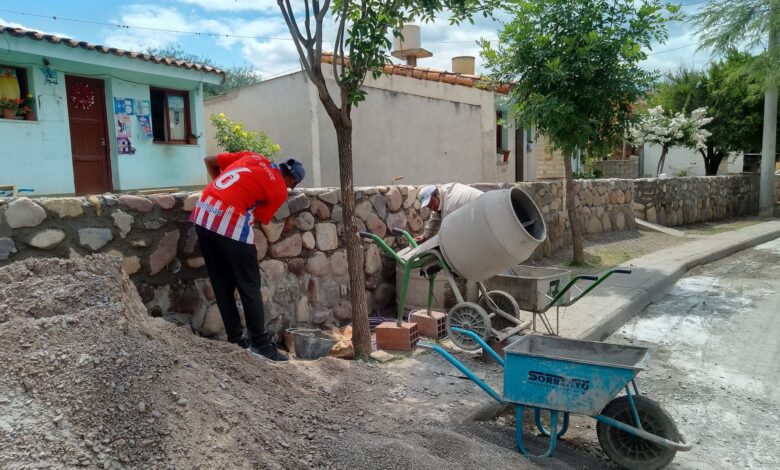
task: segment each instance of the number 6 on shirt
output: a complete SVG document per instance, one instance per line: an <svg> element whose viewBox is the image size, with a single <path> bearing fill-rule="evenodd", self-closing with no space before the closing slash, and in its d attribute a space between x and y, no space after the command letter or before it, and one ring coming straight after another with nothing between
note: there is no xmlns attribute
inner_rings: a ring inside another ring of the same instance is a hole
<svg viewBox="0 0 780 470"><path fill-rule="evenodd" d="M250 172L251 170L245 167L241 167L226 172L220 175L217 179L214 184L217 188L221 189L225 189L229 187L239 180L241 172Z"/></svg>

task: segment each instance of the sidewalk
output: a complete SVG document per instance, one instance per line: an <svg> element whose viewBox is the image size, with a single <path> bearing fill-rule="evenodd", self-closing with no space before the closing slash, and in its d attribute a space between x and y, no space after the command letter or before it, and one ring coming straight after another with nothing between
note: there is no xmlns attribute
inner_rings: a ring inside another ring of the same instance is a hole
<svg viewBox="0 0 780 470"><path fill-rule="evenodd" d="M740 229L706 237L630 260L624 267L632 269L632 275L615 274L577 303L561 312L560 335L566 337L602 341L644 308L651 302L659 300L674 283L694 267L717 260L737 252L780 237L780 220L772 220ZM555 315L553 310L548 314Z"/></svg>

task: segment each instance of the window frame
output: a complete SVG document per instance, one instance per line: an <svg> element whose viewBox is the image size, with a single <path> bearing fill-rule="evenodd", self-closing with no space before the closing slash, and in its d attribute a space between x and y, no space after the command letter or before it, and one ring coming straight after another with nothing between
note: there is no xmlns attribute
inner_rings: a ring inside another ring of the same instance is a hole
<svg viewBox="0 0 780 470"><path fill-rule="evenodd" d="M189 97L189 91L150 86L150 92L153 91L161 92L164 96L163 111L165 141L154 140L153 144L184 145L188 144L190 135L192 135L191 124L191 111ZM183 97L184 103L185 125L185 136L183 140L170 138L169 114L168 95L171 94ZM154 121L151 125L154 126ZM150 99L151 101L151 92Z"/></svg>

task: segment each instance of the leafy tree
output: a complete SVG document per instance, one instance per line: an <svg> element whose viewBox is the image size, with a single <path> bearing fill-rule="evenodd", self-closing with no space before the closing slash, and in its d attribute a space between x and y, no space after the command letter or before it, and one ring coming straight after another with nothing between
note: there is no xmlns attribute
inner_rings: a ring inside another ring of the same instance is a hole
<svg viewBox="0 0 780 470"><path fill-rule="evenodd" d="M711 63L707 71L698 71L683 67L670 74L666 82L659 85L648 101L654 105L659 105L671 112L683 112L697 108L704 107L713 119L705 128L713 134L707 139L706 148L699 150L705 162L705 171L707 175L715 175L722 160L731 152L758 152L761 146L762 94L759 80L745 73L745 67L753 58L748 54L731 51L725 59Z"/></svg>
<svg viewBox="0 0 780 470"><path fill-rule="evenodd" d="M412 18L425 22L432 20L436 14L448 13L451 23L469 21L474 14L481 13L488 16L500 0L340 0L307 0L292 5L290 0L276 0L293 40L305 73L317 89L319 98L334 126L337 138L341 191L350 282L350 297L353 313L353 343L357 357L366 357L371 353L370 336L364 289L363 253L354 218L354 203L352 153L352 109L365 99L366 92L360 88L369 73L375 78L381 75L393 43L387 35L400 36L403 23ZM330 65L323 71L322 62L323 33L326 20L335 22L336 35ZM328 88L328 82L335 83L336 87Z"/></svg>
<svg viewBox="0 0 780 470"><path fill-rule="evenodd" d="M575 211L573 196L574 186L570 157L580 150L589 157L607 154L622 141L632 117L632 105L639 100L655 80L656 75L640 68L638 63L648 57L642 48L648 49L656 42L663 43L667 37L665 22L677 17L678 7L663 5L657 0L582 0L575 2L568 0L521 0L512 3L510 11L515 17L500 31L498 48L493 48L488 41L482 41L482 54L495 80L516 83L510 92L514 102L512 116L519 123L535 122L539 132L547 135L552 145L564 154L566 182L566 203L572 234L574 264L585 263L581 222Z"/></svg>
<svg viewBox="0 0 780 470"><path fill-rule="evenodd" d="M777 131L778 82L780 78L780 0L712 0L694 17L700 42L700 48L707 48L724 55L735 49L750 52L759 47L764 50L742 68L741 75L748 74L762 82L765 91L762 139L762 153L759 207L761 215L771 215L774 202L774 177Z"/></svg>
<svg viewBox="0 0 780 470"><path fill-rule="evenodd" d="M701 151L706 149L706 142L711 133L702 127L711 122L712 118L706 117L707 110L703 107L694 110L689 117L683 112L677 112L672 115L666 114L660 105L651 109L641 117L640 121L629 129L629 137L634 145L641 145L645 143L660 145L663 149L657 166L656 176L660 174L669 150L673 147L680 146Z"/></svg>
<svg viewBox="0 0 780 470"><path fill-rule="evenodd" d="M223 94L233 89L253 84L259 82L261 79L260 75L248 66L222 67L209 58L204 56L191 53L184 51L178 43L176 45L163 48L149 48L146 52L147 54L176 59L188 62L202 64L221 69L225 72L225 79L220 85L208 84L203 85L204 98L207 98Z"/></svg>

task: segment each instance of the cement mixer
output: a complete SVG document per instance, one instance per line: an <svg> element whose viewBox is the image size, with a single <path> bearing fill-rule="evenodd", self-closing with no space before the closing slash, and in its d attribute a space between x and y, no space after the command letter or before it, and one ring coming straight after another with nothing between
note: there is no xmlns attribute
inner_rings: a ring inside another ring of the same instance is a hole
<svg viewBox="0 0 780 470"><path fill-rule="evenodd" d="M490 191L444 218L439 233L418 246L411 234L399 229L392 229L393 233L406 239L410 248L395 252L380 236L367 232L360 232L361 237L371 239L393 258L403 269L398 300L397 326L401 326L404 316L406 299L411 272L418 269L429 282L427 311L430 316L436 276L443 271L457 302L449 311L445 319L447 335L459 347L466 350L476 350L482 346L469 335L460 333L458 329L472 331L485 341L491 338L502 341L532 327L535 331L537 314L543 314L553 306L571 305L615 272L626 272L626 270L612 270L600 277L587 275L576 276L547 296L548 303L539 307L530 320L521 320L521 310L514 296L503 290L488 291L484 282L500 274L511 273L511 269L530 258L547 236L546 227L542 214L530 196L517 187L511 189ZM476 283L480 297L477 303L465 300L456 281L458 277ZM596 282L573 298L568 295L570 290L579 280L588 280ZM542 322L550 334L556 334L547 319L544 315Z"/></svg>

